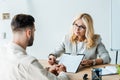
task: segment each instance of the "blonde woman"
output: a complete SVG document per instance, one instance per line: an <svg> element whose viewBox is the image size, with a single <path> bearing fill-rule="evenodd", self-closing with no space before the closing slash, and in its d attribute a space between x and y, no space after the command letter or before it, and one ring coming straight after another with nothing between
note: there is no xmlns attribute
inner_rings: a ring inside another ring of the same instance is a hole
<svg viewBox="0 0 120 80"><path fill-rule="evenodd" d="M71 35L66 35L63 42L56 48L54 52L51 52L53 53L49 55L48 61L50 64L54 64L56 62L56 58L60 56L63 53L70 53L71 55L84 54L85 54L85 56L82 62L81 61L81 65L86 66L90 66L94 65L103 64L110 63L111 60L109 54L104 45L101 41L101 39L100 35L94 34L94 30L92 17L88 14L86 13L84 13L82 14L73 21L73 26Z"/></svg>

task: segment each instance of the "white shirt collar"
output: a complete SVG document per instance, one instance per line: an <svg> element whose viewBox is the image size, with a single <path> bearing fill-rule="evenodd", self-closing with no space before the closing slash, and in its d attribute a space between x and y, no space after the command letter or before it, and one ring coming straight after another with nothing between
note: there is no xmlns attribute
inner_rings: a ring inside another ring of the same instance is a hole
<svg viewBox="0 0 120 80"><path fill-rule="evenodd" d="M7 46L8 48L9 49L16 53L19 52L23 52L20 54L25 54L26 55L27 54L25 49L23 48L19 45L13 42L10 42L10 44L9 42Z"/></svg>

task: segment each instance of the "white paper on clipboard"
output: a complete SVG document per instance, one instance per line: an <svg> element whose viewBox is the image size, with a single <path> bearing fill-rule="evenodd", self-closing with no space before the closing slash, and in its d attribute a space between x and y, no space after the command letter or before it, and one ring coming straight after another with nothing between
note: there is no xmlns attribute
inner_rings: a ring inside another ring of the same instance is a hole
<svg viewBox="0 0 120 80"><path fill-rule="evenodd" d="M60 59L59 64L62 64L66 66L66 68L67 72L71 72L75 73L77 70L84 56L84 54L75 55L63 54L61 58Z"/></svg>

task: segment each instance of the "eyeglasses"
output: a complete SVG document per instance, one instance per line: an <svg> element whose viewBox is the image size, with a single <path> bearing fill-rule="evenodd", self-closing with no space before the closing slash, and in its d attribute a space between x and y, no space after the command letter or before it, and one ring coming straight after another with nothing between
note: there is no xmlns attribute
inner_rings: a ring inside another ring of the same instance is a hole
<svg viewBox="0 0 120 80"><path fill-rule="evenodd" d="M86 27L84 25L80 25L80 26L77 24L72 24L74 25L80 28L80 29L84 29L85 31Z"/></svg>

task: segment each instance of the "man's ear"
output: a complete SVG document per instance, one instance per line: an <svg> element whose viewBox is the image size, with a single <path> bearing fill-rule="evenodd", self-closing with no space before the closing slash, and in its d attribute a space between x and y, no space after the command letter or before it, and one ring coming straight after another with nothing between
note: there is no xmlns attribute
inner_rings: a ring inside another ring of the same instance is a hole
<svg viewBox="0 0 120 80"><path fill-rule="evenodd" d="M29 40L31 36L31 33L32 35L31 29L27 28L26 31L26 38L27 36Z"/></svg>

